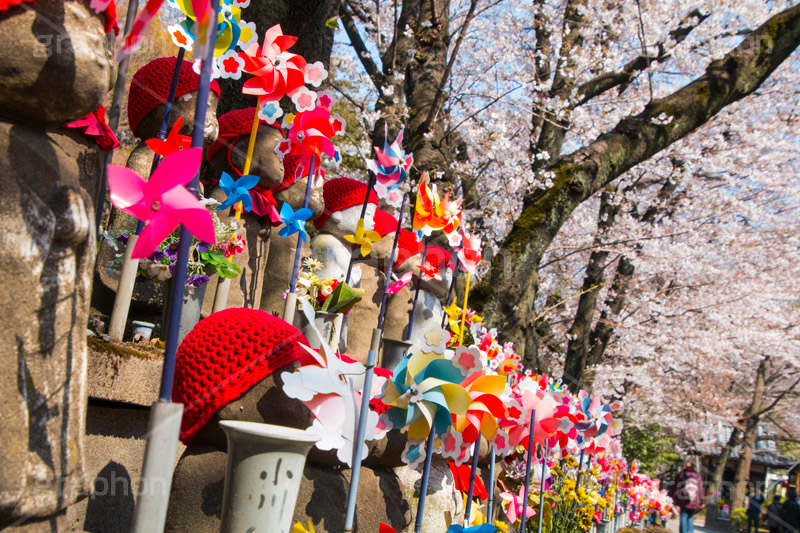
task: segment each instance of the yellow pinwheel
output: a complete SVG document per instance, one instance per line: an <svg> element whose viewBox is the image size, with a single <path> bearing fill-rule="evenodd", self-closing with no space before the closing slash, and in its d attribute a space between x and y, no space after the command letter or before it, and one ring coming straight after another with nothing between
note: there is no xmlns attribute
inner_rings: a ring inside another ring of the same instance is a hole
<svg viewBox="0 0 800 533"><path fill-rule="evenodd" d="M308 521L308 530L299 522L295 524L292 528L291 533L316 533L312 523L311 518Z"/></svg>
<svg viewBox="0 0 800 533"><path fill-rule="evenodd" d="M361 247L361 253L362 257L366 257L371 252L373 243L379 242L382 238L378 232L370 230L365 231L364 226L364 220L363 218L358 221L356 229L355 235L345 235L344 237L348 242Z"/></svg>

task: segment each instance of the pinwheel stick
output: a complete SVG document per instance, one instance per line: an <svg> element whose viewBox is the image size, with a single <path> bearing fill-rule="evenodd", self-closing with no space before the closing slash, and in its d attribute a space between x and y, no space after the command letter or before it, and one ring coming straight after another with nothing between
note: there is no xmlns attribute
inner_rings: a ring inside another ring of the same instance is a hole
<svg viewBox="0 0 800 533"><path fill-rule="evenodd" d="M474 444L469 486L468 491L464 519L464 527L468 527L470 522L469 521L476 477L477 473L479 451L480 449L481 434L478 432L478 436Z"/></svg>
<svg viewBox="0 0 800 533"><path fill-rule="evenodd" d="M109 336L114 340L122 341L129 311L139 260L130 257L144 225L143 221L139 221L134 235L130 235L126 247L125 255L120 272L120 278L109 323ZM185 50L180 47L178 54L165 107L164 115L158 136L161 140L165 139L170 119ZM160 154L154 154L150 175L156 170L160 161ZM122 60L127 62L129 55ZM135 17L135 12L132 18L128 20L132 21ZM121 71L120 75L125 76Z"/></svg>
<svg viewBox="0 0 800 533"><path fill-rule="evenodd" d="M586 451L582 450L579 457L578 470L576 477L576 488L575 486L576 492L578 488L579 488L582 476L581 471L583 467L584 456L585 452Z"/></svg>
<svg viewBox="0 0 800 533"><path fill-rule="evenodd" d="M187 266L192 235L181 225L178 253L173 281L174 285L169 309L164 362L159 398L151 408L147 441L141 476L142 484L155 483L165 487L166 491L146 491L142 493L136 503L131 531L135 533L149 533L155 531L163 531L166 519L166 515L183 409L182 404L171 403L179 329L183 302L183 291L187 276ZM191 147L202 147L206 112L208 107L214 47L217 32L212 32L209 41L208 54L202 61ZM199 192L199 169L189 187L189 191ZM218 17L220 4L214 1L213 21Z"/></svg>
<svg viewBox="0 0 800 533"><path fill-rule="evenodd" d="M544 448L542 458L542 466L540 486L540 496L538 516L538 524L537 533L541 533L542 531L545 488L545 468L549 445L549 440L545 439Z"/></svg>
<svg viewBox="0 0 800 533"><path fill-rule="evenodd" d="M419 533L421 532L424 513L424 509L431 465L435 432L434 428L431 429L426 442L426 453L418 503L417 513L415 521L414 533Z"/></svg>
<svg viewBox="0 0 800 533"><path fill-rule="evenodd" d="M369 200L370 194L372 191L376 181L376 177L373 173L370 177L366 190L365 196L360 215L360 220L364 220L366 215L366 211ZM351 244L349 263L345 278L345 283L349 284L351 276L353 264L354 264L356 244ZM397 236L394 241L397 242Z"/></svg>
<svg viewBox="0 0 800 533"><path fill-rule="evenodd" d="M422 277L422 273L420 270L417 280L412 308L410 318L406 340L410 340L412 335L416 310L421 286ZM429 243L429 237L426 237L425 239L421 262L421 266L425 264Z"/></svg>
<svg viewBox="0 0 800 533"><path fill-rule="evenodd" d="M122 103L126 90L129 56L125 56L120 62L108 117L109 128L117 135ZM105 203L106 193L108 183L108 165L112 163L114 150L105 153L102 174L95 209L95 227L99 236ZM133 23L137 16L139 0L129 0L124 31L124 35L128 35L132 29Z"/></svg>
<svg viewBox="0 0 800 533"><path fill-rule="evenodd" d="M404 193L399 213L396 229L386 275L384 291L382 298L377 327L382 330L383 322L385 317L387 298L388 295L386 291L390 284L400 234L408 196Z"/></svg>
<svg viewBox="0 0 800 533"><path fill-rule="evenodd" d="M347 505L344 531L349 532L353 531L355 512L360 474L364 441L366 432L367 420L370 411L369 404L371 396L372 385L378 350L382 333L380 327L373 329L370 349L368 355L364 385L362 391L362 397L354 444L352 466L352 472Z"/></svg>
<svg viewBox="0 0 800 533"><path fill-rule="evenodd" d="M250 135L246 157L243 171L243 175L248 175L250 172L255 143L259 126L258 107L255 113ZM241 201L235 205L235 215L237 220L240 219L243 207Z"/></svg>
<svg viewBox="0 0 800 533"><path fill-rule="evenodd" d="M535 446L534 440L536 413L536 409L531 409L530 430L528 441L528 446L526 462L526 470L524 488L524 498L522 504L521 524L519 529L520 533L525 533L527 518L527 504L529 496L530 479L532 458Z"/></svg>
<svg viewBox="0 0 800 533"><path fill-rule="evenodd" d="M299 266L302 249L302 242L303 232L299 231L298 233L296 250L290 288L290 293L294 294L296 289ZM308 206L315 171L314 164L317 158L312 158L311 160L304 200L303 208L307 208Z"/></svg>
<svg viewBox="0 0 800 533"><path fill-rule="evenodd" d="M455 261L450 285L445 303L449 306L451 302L450 303L450 299L454 291L458 275L460 271L460 264L458 260L457 256L454 256ZM444 328L447 324L449 316L445 312L442 319L441 327Z"/></svg>
<svg viewBox="0 0 800 533"><path fill-rule="evenodd" d="M496 452L494 444L490 444L490 449L489 483L490 485L488 492L487 517L488 522L491 523L493 518L494 491L495 479L495 464Z"/></svg>
<svg viewBox="0 0 800 533"><path fill-rule="evenodd" d="M470 285L471 276L471 272L467 271L466 283L465 290L464 301L462 311L461 323L459 333L459 345L463 345L463 341L465 325Z"/></svg>

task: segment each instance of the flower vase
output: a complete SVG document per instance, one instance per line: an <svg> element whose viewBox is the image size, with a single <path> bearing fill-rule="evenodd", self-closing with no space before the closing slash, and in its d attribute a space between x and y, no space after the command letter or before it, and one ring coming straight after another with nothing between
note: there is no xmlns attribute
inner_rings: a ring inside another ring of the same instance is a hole
<svg viewBox="0 0 800 533"><path fill-rule="evenodd" d="M382 341L383 345L382 350L382 356L380 366L388 370L393 370L397 365L406 355L409 349L413 345L410 342L401 340L384 338Z"/></svg>
<svg viewBox="0 0 800 533"><path fill-rule="evenodd" d="M206 291L207 283L199 287L184 286L183 297L183 306L180 321L178 340L178 346L187 334L191 331L200 319L204 297ZM162 340L166 339L171 299L174 286L173 279L169 279L164 284L164 306L162 310L161 331Z"/></svg>
<svg viewBox="0 0 800 533"><path fill-rule="evenodd" d="M338 352L339 337L342 321L342 315L338 313L331 313L320 311L315 311L314 324L316 331L311 326L303 313L298 314L299 323L298 328L307 338L311 349L320 349L322 341L328 344L336 352ZM321 340L317 334L317 331L323 336Z"/></svg>
<svg viewBox="0 0 800 533"><path fill-rule="evenodd" d="M252 422L230 421L221 421L220 426L226 434L228 459L223 498L220 532L269 531L279 533L289 533L302 477L307 454L319 437L308 432L286 427Z"/></svg>

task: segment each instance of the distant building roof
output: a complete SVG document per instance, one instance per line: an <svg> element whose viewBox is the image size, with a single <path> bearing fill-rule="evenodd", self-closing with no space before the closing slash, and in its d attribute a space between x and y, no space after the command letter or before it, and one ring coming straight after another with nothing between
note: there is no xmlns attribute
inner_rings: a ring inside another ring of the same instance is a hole
<svg viewBox="0 0 800 533"><path fill-rule="evenodd" d="M781 455L773 451L756 449L753 454L752 459L753 463L775 468L797 467L794 459L790 457ZM716 456L722 452L722 446L713 442L697 442L694 447L696 452L701 455ZM730 454L730 459L738 459L740 456L740 447L735 447Z"/></svg>

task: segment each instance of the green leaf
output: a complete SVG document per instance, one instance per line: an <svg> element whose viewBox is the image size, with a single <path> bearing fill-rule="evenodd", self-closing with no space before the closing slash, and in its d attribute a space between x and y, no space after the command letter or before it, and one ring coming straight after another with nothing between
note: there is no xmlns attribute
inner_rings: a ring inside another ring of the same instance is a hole
<svg viewBox="0 0 800 533"><path fill-rule="evenodd" d="M345 283L340 283L332 292L330 296L325 300L320 311L335 313L345 312L351 308L362 299L364 293L362 289L356 289L351 287Z"/></svg>
<svg viewBox="0 0 800 533"><path fill-rule="evenodd" d="M338 28L338 22L337 22L339 17L335 17L328 19L325 24L326 28L329 28L334 29Z"/></svg>

